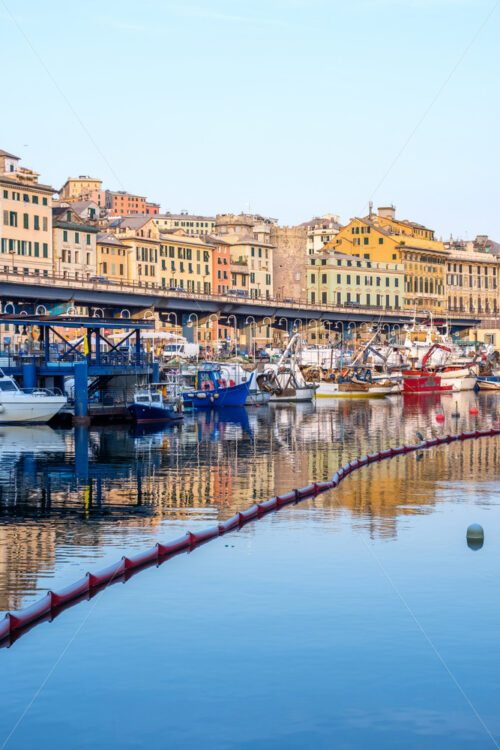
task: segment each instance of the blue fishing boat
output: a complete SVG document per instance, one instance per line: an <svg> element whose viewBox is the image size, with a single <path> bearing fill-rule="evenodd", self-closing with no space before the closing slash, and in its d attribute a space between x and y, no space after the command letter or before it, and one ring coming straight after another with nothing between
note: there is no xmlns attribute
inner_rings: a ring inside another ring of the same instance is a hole
<svg viewBox="0 0 500 750"><path fill-rule="evenodd" d="M135 391L132 402L128 406L128 410L134 421L139 424L178 421L183 419L183 410L182 399L179 397L166 397L159 388L148 387Z"/></svg>
<svg viewBox="0 0 500 750"><path fill-rule="evenodd" d="M215 364L204 364L183 372L184 382L184 388L183 395L184 407L188 409L232 407L240 407L245 405L252 380L253 373L248 380L237 385L231 380L226 380L219 366Z"/></svg>

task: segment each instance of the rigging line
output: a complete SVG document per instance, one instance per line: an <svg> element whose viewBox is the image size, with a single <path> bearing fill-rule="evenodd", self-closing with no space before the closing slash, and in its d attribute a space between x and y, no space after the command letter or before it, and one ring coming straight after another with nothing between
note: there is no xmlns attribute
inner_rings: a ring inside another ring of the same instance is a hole
<svg viewBox="0 0 500 750"><path fill-rule="evenodd" d="M411 132L390 164L387 170L374 189L371 194L370 199L373 198L388 176L401 156L439 98L460 65L478 38L500 4L500 0L496 0L494 4L451 70L446 78L437 91Z"/></svg>
<svg viewBox="0 0 500 750"><path fill-rule="evenodd" d="M12 737L17 730L46 685L70 647L87 622L92 613L105 590L111 585L115 576L114 575L97 595L88 612L76 629L50 669L10 731L3 742L0 746L0 750L4 750Z"/></svg>
<svg viewBox="0 0 500 750"><path fill-rule="evenodd" d="M469 706L474 715L497 750L500 750L500 746L469 697L429 635L402 594L399 590L371 547L362 536L363 543L391 587L430 647L459 692Z"/></svg>
<svg viewBox="0 0 500 750"><path fill-rule="evenodd" d="M110 171L114 178L123 190L124 188L123 183L106 157L67 96L55 78L47 65L21 26L4 0L0 0L1 3L14 25L29 47L41 66L64 101L97 152Z"/></svg>

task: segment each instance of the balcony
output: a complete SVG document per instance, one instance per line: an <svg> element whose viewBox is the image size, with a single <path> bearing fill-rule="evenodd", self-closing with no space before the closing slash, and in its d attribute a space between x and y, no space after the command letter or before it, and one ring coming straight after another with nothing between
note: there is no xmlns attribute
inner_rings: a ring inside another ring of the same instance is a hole
<svg viewBox="0 0 500 750"><path fill-rule="evenodd" d="M231 265L242 266L248 266L248 259L240 256L239 258L231 258Z"/></svg>

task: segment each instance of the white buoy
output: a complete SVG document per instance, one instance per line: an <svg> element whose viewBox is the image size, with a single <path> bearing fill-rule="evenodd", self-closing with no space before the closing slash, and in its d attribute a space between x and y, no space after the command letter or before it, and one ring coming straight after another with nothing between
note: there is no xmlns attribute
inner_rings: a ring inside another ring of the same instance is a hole
<svg viewBox="0 0 500 750"><path fill-rule="evenodd" d="M475 550L481 549L484 543L484 531L481 525L475 523L470 525L467 529L466 535L468 547Z"/></svg>

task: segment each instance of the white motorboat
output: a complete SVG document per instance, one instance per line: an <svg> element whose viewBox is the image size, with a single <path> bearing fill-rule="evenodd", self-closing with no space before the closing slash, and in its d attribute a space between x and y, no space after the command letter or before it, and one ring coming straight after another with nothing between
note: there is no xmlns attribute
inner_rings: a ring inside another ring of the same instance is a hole
<svg viewBox="0 0 500 750"><path fill-rule="evenodd" d="M219 364L224 378L229 382L238 385L249 380L253 374L245 404L249 406L254 405L264 405L268 403L270 399L270 393L260 389L256 378L257 372L255 369L249 370L245 369L239 362L227 362Z"/></svg>
<svg viewBox="0 0 500 750"><path fill-rule="evenodd" d="M63 395L44 389L33 388L26 391L20 389L13 379L0 370L0 423L45 423L58 413L67 402L67 398Z"/></svg>

